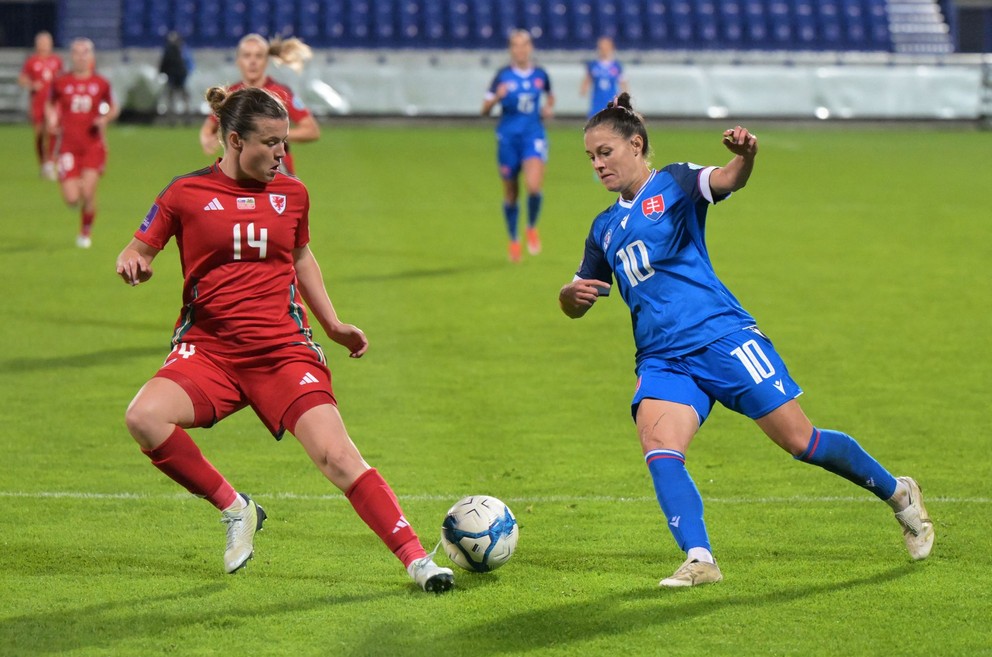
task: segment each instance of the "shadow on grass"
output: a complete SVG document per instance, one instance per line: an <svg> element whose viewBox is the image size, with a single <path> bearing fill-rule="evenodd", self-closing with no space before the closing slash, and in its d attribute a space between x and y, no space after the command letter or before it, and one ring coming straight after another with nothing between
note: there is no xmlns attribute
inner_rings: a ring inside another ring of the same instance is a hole
<svg viewBox="0 0 992 657"><path fill-rule="evenodd" d="M151 347L133 347L102 350L84 354L79 354L68 356L59 356L28 358L13 358L0 360L0 373L20 373L55 369L74 368L85 368L110 364L118 364L123 360L157 356L164 359L169 352L167 342L161 346Z"/></svg>
<svg viewBox="0 0 992 657"><path fill-rule="evenodd" d="M339 605L358 604L381 598L380 594L372 592L364 595L330 595L292 601L280 599L267 604L253 604L248 609L229 598L228 592L232 582L219 582L186 588L171 586L169 592L143 597L123 592L119 599L66 609L22 615L0 620L0 635L3 639L0 655L19 655L63 654L80 651L90 654L94 650L99 654L123 654L116 645L123 641L139 638L164 648L172 645L178 654L184 654L177 645L192 628L223 629L234 630L248 617L256 620L281 616ZM241 652L232 648L230 653L218 648L218 654L266 654L266 650ZM184 601L179 612L175 610L177 600Z"/></svg>
<svg viewBox="0 0 992 657"><path fill-rule="evenodd" d="M702 589L661 590L653 588L605 596L592 600L562 604L479 620L477 624L460 627L457 631L443 634L414 636L381 628L366 639L366 644L356 646L351 654L428 655L437 653L438 646L444 646L448 654L468 654L479 646L485 646L484 654L519 654L551 648L562 650L572 645L577 651L586 643L597 639L615 637L618 641L633 628L662 628L668 624L702 619L731 607L755 609L857 588L870 588L921 572L918 565L907 564L873 575L837 582L810 586L782 587L770 592L753 595L732 594L723 598L720 586Z"/></svg>

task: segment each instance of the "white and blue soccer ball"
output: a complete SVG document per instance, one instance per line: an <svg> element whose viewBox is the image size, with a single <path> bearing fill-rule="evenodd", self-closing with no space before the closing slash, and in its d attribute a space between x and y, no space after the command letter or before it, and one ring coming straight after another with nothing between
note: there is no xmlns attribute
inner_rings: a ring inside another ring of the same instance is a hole
<svg viewBox="0 0 992 657"><path fill-rule="evenodd" d="M476 572L489 572L502 566L511 558L516 546L519 532L517 522L510 509L498 498L482 495L473 495L461 499L449 509L442 525L441 538L446 555L457 565L466 570Z"/></svg>

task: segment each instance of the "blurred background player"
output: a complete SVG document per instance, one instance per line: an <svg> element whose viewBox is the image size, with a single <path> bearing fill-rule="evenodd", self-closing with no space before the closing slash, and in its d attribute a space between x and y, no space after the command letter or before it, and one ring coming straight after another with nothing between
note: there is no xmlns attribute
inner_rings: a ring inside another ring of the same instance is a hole
<svg viewBox="0 0 992 657"><path fill-rule="evenodd" d="M237 48L236 62L243 79L227 88L232 92L245 87L256 87L265 89L275 94L284 104L288 112L291 126L288 139L290 143L313 142L320 138L320 128L315 118L302 101L290 88L275 81L266 74L269 57L275 58L298 71L306 61L312 57L311 49L298 38L276 39L271 43L259 34L249 34L241 39ZM217 153L221 145L216 117L210 115L205 119L200 132L200 142L205 154L213 155ZM295 166L287 145L286 155L282 162L284 172L295 175Z"/></svg>
<svg viewBox="0 0 992 657"><path fill-rule="evenodd" d="M589 117L606 108L607 104L622 92L627 93L629 89L623 71L622 65L615 58L615 47L613 39L604 35L597 40L597 59L586 62L586 74L580 87L580 95L585 96L591 92L590 101Z"/></svg>
<svg viewBox="0 0 992 657"><path fill-rule="evenodd" d="M165 79L162 98L160 104L164 103L164 112L167 118L174 122L189 112L190 99L186 84L189 74L193 71L194 63L191 55L178 32L170 31L167 35L160 62L159 72Z"/></svg>
<svg viewBox="0 0 992 657"><path fill-rule="evenodd" d="M18 77L18 84L30 92L29 117L34 129L35 148L42 177L51 180L56 180L56 171L54 159L55 137L49 132L45 112L45 107L49 96L51 82L62 73L63 65L62 59L53 52L53 40L50 32L42 31L35 36L35 50L25 61Z"/></svg>
<svg viewBox="0 0 992 657"><path fill-rule="evenodd" d="M117 259L116 272L131 286L147 281L152 275L151 262L174 236L184 274L183 306L172 340L174 347L161 368L139 391L125 413L129 431L155 466L194 495L204 498L222 512L222 521L228 525L225 572L237 572L253 555L253 538L267 516L262 508L246 495L240 494L206 459L185 429L211 426L249 404L277 441L287 430L297 438L319 470L346 495L356 511L404 565L415 582L426 591L441 592L453 586L452 570L438 567L426 553L387 482L363 458L346 431L331 386L331 376L321 347L313 341L304 302L331 340L345 347L354 359L363 356L369 344L362 330L339 320L325 287L321 271L309 245L309 193L300 180L279 172L290 128L287 110L274 94L250 86L231 93L215 86L206 93L224 139L224 156L211 166L174 179L159 195L137 232Z"/></svg>
<svg viewBox="0 0 992 657"><path fill-rule="evenodd" d="M631 314L635 338L637 386L630 406L659 503L672 534L687 558L674 573L658 582L661 587L684 587L719 582L723 576L712 554L703 515L703 501L685 466L687 448L716 401L754 420L766 435L795 458L848 479L888 504L902 528L905 546L913 559L925 559L931 551L935 533L916 482L908 477L895 478L851 437L839 431L815 428L795 399L802 393L772 344L714 272L704 238L707 209L745 186L752 172L758 147L757 137L740 126L722 132L723 143L734 157L723 167L677 163L656 171L648 165L648 136L641 117L632 110L628 93L585 123L585 151L605 187L620 198L596 217L586 240L583 260L573 281L560 289L559 304L567 316L582 318L600 296L608 295L613 279Z"/></svg>
<svg viewBox="0 0 992 657"><path fill-rule="evenodd" d="M542 119L550 118L553 114L554 100L549 76L543 68L535 67L532 62L533 46L531 35L525 30L514 30L509 37L510 64L497 72L485 96L480 113L487 117L496 105L501 106L501 116L496 131L499 172L504 187L503 212L509 238L508 254L511 261L518 262L521 258L521 246L518 233L518 220L519 176L522 170L527 191L527 250L534 256L541 251L541 243L537 227L542 201L542 189L548 145ZM546 96L546 104L542 107L542 96Z"/></svg>
<svg viewBox="0 0 992 657"><path fill-rule="evenodd" d="M56 157L58 173L63 199L70 208L80 207L81 217L76 243L81 248L90 248L91 234L97 208L96 197L99 180L104 171L107 155L106 126L119 115L119 107L113 96L109 81L94 72L95 56L93 42L86 38L76 38L70 46L71 71L55 79L52 84L46 110L49 131L59 136Z"/></svg>

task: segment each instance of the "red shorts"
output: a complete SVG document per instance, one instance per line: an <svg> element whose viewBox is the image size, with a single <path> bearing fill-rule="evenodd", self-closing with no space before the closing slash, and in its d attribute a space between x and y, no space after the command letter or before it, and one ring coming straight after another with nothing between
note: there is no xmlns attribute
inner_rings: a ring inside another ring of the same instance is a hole
<svg viewBox="0 0 992 657"><path fill-rule="evenodd" d="M46 121L45 111L46 95L38 93L36 93L32 98L29 111L29 116L34 126L44 126Z"/></svg>
<svg viewBox="0 0 992 657"><path fill-rule="evenodd" d="M180 343L173 350L155 376L169 379L180 385L194 403L194 427L209 427L249 404L277 441L285 431L284 417L292 405L303 397L308 397L293 408L297 414L323 403L336 403L331 385L331 375L321 355L306 345L289 345L258 356L222 356L204 351L192 343Z"/></svg>
<svg viewBox="0 0 992 657"><path fill-rule="evenodd" d="M95 169L102 177L106 161L106 149L102 140L84 147L60 148L56 157L59 179L61 181L80 177L82 170L87 169Z"/></svg>

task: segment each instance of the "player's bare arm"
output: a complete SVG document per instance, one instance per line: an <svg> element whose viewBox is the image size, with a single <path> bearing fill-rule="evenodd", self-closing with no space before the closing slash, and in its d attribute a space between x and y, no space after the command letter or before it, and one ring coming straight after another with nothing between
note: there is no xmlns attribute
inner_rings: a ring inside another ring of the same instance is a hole
<svg viewBox="0 0 992 657"><path fill-rule="evenodd" d="M308 116L300 120L298 124L291 127L288 136L288 141L295 143L299 143L316 141L320 135L320 131L319 124L313 116Z"/></svg>
<svg viewBox="0 0 992 657"><path fill-rule="evenodd" d="M482 106L481 113L484 116L488 116L491 112L494 106L498 104L508 93L508 89L506 83L502 83L497 86L496 90L492 95L487 94Z"/></svg>
<svg viewBox="0 0 992 657"><path fill-rule="evenodd" d="M135 286L150 279L153 274L151 263L160 250L153 247L133 237L131 242L124 248L117 258L116 265L116 271L125 283Z"/></svg>
<svg viewBox="0 0 992 657"><path fill-rule="evenodd" d="M546 98L546 102L541 111L542 118L547 119L552 119L554 114L555 96L549 93Z"/></svg>
<svg viewBox="0 0 992 657"><path fill-rule="evenodd" d="M725 194L739 190L745 186L753 170L754 160L758 150L757 136L740 126L723 131L723 144L730 152L734 154L734 158L725 166L715 170L710 177L710 187L714 194L719 195Z"/></svg>
<svg viewBox="0 0 992 657"><path fill-rule="evenodd" d="M562 287L559 294L559 306L567 316L573 319L583 317L597 300L601 290L608 290L610 285L598 280L588 279L577 279Z"/></svg>
<svg viewBox="0 0 992 657"><path fill-rule="evenodd" d="M215 155L220 150L220 142L218 134L218 125L215 119L209 116L204 121L199 134L200 145L203 151L206 155Z"/></svg>
<svg viewBox="0 0 992 657"><path fill-rule="evenodd" d="M364 333L357 327L340 321L327 292L319 266L309 247L304 246L294 250L294 265L301 295L311 312L330 339L348 349L351 357L360 358L368 350L368 341Z"/></svg>

